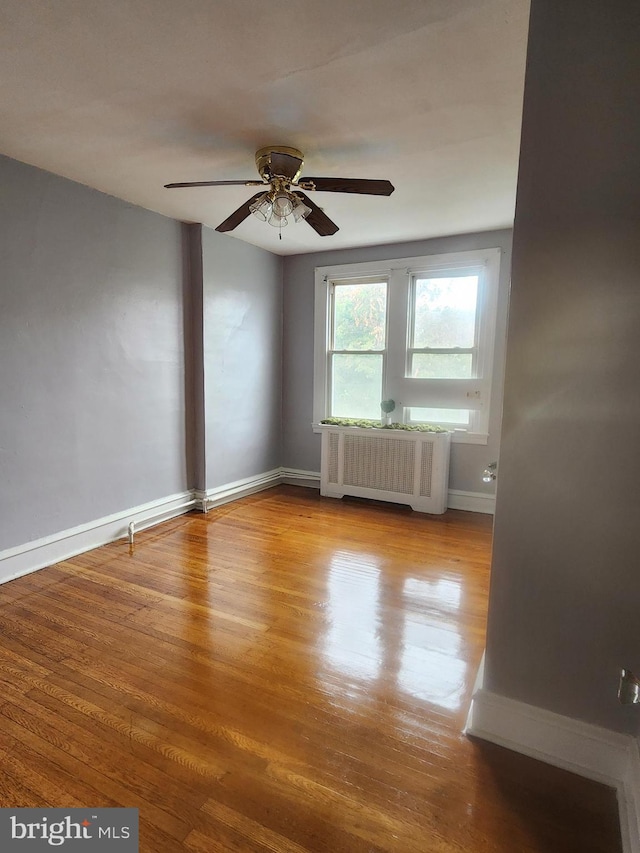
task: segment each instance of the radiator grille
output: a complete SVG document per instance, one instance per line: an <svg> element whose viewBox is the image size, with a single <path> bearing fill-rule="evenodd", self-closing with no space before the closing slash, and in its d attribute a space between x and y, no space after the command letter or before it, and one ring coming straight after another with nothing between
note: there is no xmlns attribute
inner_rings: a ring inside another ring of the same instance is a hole
<svg viewBox="0 0 640 853"><path fill-rule="evenodd" d="M328 482L338 484L339 437L339 433L329 433L329 453L328 476Z"/></svg>
<svg viewBox="0 0 640 853"><path fill-rule="evenodd" d="M344 459L343 482L348 485L411 495L413 491L413 484L415 457L415 443L406 440L352 435L344 435Z"/></svg>
<svg viewBox="0 0 640 853"><path fill-rule="evenodd" d="M422 444L420 481L420 496L425 497L431 497L432 491L433 452L434 446L432 442L423 441Z"/></svg>

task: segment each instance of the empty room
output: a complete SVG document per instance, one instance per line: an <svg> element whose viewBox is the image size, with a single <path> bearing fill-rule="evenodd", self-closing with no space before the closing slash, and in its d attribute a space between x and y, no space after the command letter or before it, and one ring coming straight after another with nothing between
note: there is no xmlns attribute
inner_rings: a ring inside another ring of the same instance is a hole
<svg viewBox="0 0 640 853"><path fill-rule="evenodd" d="M634 440L640 421L639 159L640 9L632 0L592 3L543 0L326 0L241 0L132 0L128 2L4 0L0 13L0 628L0 850L69 849L153 853L640 853L640 689L639 482Z"/></svg>

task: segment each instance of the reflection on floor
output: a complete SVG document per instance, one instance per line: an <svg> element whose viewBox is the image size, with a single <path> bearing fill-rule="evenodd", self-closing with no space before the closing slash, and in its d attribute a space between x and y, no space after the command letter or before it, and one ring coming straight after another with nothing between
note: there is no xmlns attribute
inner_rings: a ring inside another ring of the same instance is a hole
<svg viewBox="0 0 640 853"><path fill-rule="evenodd" d="M484 641L492 518L453 510L437 518L395 506L320 498L313 490L281 486L212 511L176 519L138 536L134 548L118 542L0 587L0 696L0 806L125 805L140 808L141 851L270 851L274 853L463 853L560 853L620 850L614 793L610 790L491 745L472 742L461 734Z"/></svg>

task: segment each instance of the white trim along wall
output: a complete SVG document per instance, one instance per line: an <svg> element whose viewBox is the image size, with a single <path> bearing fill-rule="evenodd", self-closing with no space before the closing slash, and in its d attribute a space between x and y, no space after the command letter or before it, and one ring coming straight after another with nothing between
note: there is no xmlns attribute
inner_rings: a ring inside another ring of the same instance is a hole
<svg viewBox="0 0 640 853"><path fill-rule="evenodd" d="M0 552L0 584L117 540L127 538L132 523L136 532L143 530L194 509L203 511L283 483L318 488L320 484L320 472L281 468L277 468L264 473L211 489L206 492L188 491L151 502L66 530ZM486 513L494 513L494 498L490 495L449 490L449 508Z"/></svg>
<svg viewBox="0 0 640 853"><path fill-rule="evenodd" d="M0 552L0 584L125 537L129 536L129 526L133 523L135 531L140 531L187 512L194 507L196 503L193 492L188 491L148 503L99 519Z"/></svg>
<svg viewBox="0 0 640 853"><path fill-rule="evenodd" d="M624 853L640 853L640 751L638 739L632 736L619 733L570 718L496 694L483 688L483 665L481 665L465 729L467 735L485 740L615 788L617 793L622 840Z"/></svg>

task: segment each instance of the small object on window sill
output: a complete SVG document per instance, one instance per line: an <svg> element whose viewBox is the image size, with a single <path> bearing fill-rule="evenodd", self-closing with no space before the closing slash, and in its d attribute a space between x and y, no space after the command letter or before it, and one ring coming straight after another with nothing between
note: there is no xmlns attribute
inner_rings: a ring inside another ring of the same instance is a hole
<svg viewBox="0 0 640 853"><path fill-rule="evenodd" d="M386 400L382 400L380 404L381 409L384 414L383 420L383 424L387 426L391 424L391 413L396 409L396 402L392 399L388 399Z"/></svg>

